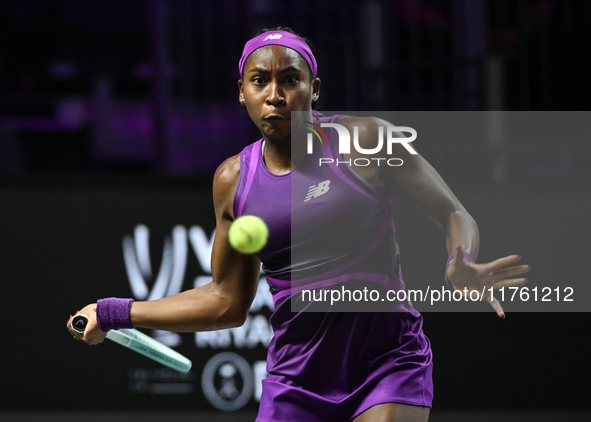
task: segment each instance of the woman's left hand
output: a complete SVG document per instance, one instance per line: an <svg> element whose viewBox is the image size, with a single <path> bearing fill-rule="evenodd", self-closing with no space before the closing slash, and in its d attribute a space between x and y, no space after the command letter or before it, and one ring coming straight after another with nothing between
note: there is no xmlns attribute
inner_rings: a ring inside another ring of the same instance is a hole
<svg viewBox="0 0 591 422"><path fill-rule="evenodd" d="M88 321L84 333L79 333L74 330L71 325L73 316L70 316L67 325L68 330L73 337L77 340L81 340L90 345L96 345L102 343L106 337L107 332L104 332L100 329L96 320L96 311L97 303L89 304L75 314L82 314L88 316Z"/></svg>
<svg viewBox="0 0 591 422"><path fill-rule="evenodd" d="M499 301L492 293L491 288L496 289L504 287L522 286L528 282L528 278L509 278L517 275L526 273L531 270L531 265L523 265L507 267L518 262L522 257L518 255L512 255L498 259L492 262L479 264L470 262L465 259L464 252L458 247L454 258L447 269L447 276L454 289L462 291L465 297L470 297L471 291L477 291L482 300L489 302L499 317L505 318L505 314Z"/></svg>

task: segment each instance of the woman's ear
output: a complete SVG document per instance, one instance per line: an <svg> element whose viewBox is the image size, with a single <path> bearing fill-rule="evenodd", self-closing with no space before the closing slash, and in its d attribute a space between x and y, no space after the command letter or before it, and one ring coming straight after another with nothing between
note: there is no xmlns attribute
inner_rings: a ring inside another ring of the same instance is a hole
<svg viewBox="0 0 591 422"><path fill-rule="evenodd" d="M321 82L320 78L314 78L313 82L312 83L313 91L313 95L319 96L319 93Z"/></svg>
<svg viewBox="0 0 591 422"><path fill-rule="evenodd" d="M245 100L244 99L243 84L241 79L238 80L239 94L239 101L241 105L244 105Z"/></svg>

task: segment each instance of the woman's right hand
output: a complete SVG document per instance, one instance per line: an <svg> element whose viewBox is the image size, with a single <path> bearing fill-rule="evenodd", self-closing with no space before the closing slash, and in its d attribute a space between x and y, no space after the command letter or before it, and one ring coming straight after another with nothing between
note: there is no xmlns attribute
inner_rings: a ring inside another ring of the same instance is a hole
<svg viewBox="0 0 591 422"><path fill-rule="evenodd" d="M68 330L75 339L83 341L90 345L96 345L103 342L107 334L100 329L96 320L96 310L97 304L95 303L86 306L75 314L82 314L88 316L88 322L85 330L83 334L77 332L73 330L71 324L73 316L70 316L67 325Z"/></svg>

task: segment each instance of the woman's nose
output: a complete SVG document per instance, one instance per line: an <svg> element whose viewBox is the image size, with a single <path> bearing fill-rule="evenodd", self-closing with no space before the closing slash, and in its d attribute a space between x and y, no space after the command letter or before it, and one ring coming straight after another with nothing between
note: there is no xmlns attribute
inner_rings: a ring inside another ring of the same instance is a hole
<svg viewBox="0 0 591 422"><path fill-rule="evenodd" d="M280 104L285 101L281 88L275 83L270 83L268 86L267 97L266 101L270 104L276 106Z"/></svg>

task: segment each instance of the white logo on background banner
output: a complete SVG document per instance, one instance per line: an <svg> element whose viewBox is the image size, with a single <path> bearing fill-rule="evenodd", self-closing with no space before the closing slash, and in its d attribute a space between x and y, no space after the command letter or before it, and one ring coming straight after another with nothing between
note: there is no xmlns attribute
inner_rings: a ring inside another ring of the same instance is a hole
<svg viewBox="0 0 591 422"><path fill-rule="evenodd" d="M188 242L192 246L199 262L204 271L211 273L210 259L215 233L208 239L203 229L197 225L192 227L188 230L182 225L174 226L171 235L165 237L160 267L156 275L152 269L150 249L150 232L147 226L140 224L135 227L133 236L127 234L123 239L123 253L126 270L133 296L137 299L151 301L178 294L182 289L185 276L188 254ZM154 330L152 336L170 347L175 347L180 344L181 338L178 334L165 331Z"/></svg>
<svg viewBox="0 0 591 422"><path fill-rule="evenodd" d="M220 410L229 411L234 411L244 407L253 396L254 388L254 382L253 371L249 363L241 356L235 353L229 352L224 352L216 355L207 362L203 370L201 383L204 395L209 402L215 407Z"/></svg>

